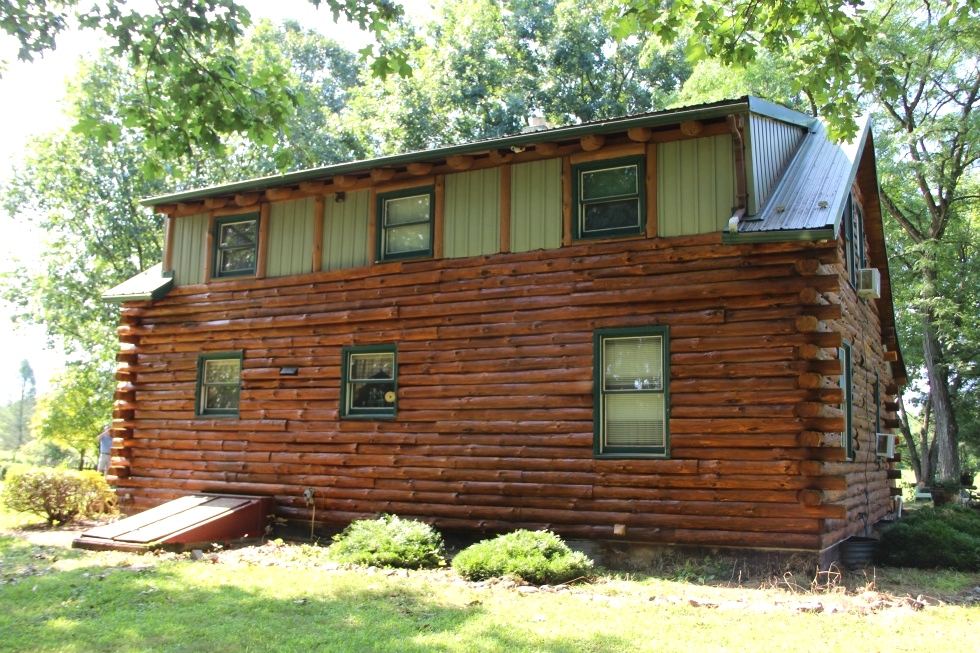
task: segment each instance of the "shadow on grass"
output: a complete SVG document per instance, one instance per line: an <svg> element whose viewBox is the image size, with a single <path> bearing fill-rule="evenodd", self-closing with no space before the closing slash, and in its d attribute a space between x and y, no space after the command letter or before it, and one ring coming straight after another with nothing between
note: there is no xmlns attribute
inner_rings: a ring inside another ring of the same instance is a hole
<svg viewBox="0 0 980 653"><path fill-rule="evenodd" d="M240 572L218 565L183 560L151 566L118 567L93 565L57 573L23 574L0 586L0 633L0 651L198 651L212 653L248 651L304 652L317 651L375 651L422 652L457 651L502 652L533 651L557 653L629 650L632 644L613 635L580 635L573 631L543 635L522 627L521 620L488 613L481 604L454 605L419 578L401 579L313 569L247 569ZM0 538L0 551L7 562L29 556L34 547L11 538Z"/></svg>

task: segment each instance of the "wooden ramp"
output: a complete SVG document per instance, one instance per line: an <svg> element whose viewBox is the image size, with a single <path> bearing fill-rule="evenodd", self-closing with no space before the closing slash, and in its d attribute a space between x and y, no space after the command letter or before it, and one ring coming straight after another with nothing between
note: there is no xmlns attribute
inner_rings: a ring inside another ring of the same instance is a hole
<svg viewBox="0 0 980 653"><path fill-rule="evenodd" d="M74 540L71 546L85 549L142 551L162 548L180 550L210 547L212 543L241 543L262 539L269 516L273 511L272 497L195 494L180 498L119 521L90 530Z"/></svg>

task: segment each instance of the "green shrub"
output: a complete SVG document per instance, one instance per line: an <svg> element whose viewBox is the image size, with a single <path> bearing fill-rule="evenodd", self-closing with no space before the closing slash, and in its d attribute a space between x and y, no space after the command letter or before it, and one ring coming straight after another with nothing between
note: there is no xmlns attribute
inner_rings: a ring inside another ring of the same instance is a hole
<svg viewBox="0 0 980 653"><path fill-rule="evenodd" d="M555 534L545 531L519 530L496 538L477 543L465 549L455 556L452 565L456 572L469 580L478 581L493 577L514 576L533 584L558 583L590 575L593 568L593 562L582 553L573 551Z"/></svg>
<svg viewBox="0 0 980 653"><path fill-rule="evenodd" d="M445 564L443 557L444 546L440 534L427 524L418 521L403 519L393 515L383 515L375 520L360 520L352 522L341 534L334 536L334 543L329 547L328 554L333 561L364 565L417 569L437 567Z"/></svg>
<svg viewBox="0 0 980 653"><path fill-rule="evenodd" d="M13 511L34 513L45 518L50 525L67 523L77 516L93 516L115 512L115 496L103 477L96 472L77 472L63 469L35 468L10 471L5 481L3 492L4 505Z"/></svg>
<svg viewBox="0 0 980 653"><path fill-rule="evenodd" d="M962 506L944 506L940 508L923 508L911 513L884 531L876 549L876 558L879 563L892 566L924 568L947 568L962 571L980 571L980 514Z"/></svg>

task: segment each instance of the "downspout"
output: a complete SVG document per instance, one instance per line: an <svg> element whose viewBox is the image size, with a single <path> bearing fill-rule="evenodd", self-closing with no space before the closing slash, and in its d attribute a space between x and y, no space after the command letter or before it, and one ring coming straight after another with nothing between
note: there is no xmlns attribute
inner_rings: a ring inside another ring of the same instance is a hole
<svg viewBox="0 0 980 653"><path fill-rule="evenodd" d="M730 115L726 119L732 136L735 172L736 190L736 205L733 210L733 214L728 223L728 231L733 234L737 234L739 222L746 214L748 197L744 140L744 114Z"/></svg>

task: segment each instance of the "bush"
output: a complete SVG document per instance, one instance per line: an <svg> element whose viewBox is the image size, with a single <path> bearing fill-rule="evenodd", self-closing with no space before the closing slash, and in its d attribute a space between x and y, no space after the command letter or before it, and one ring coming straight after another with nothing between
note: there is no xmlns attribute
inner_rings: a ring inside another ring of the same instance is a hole
<svg viewBox="0 0 980 653"><path fill-rule="evenodd" d="M593 562L582 553L573 551L555 534L545 531L519 530L511 533L477 543L465 549L455 556L452 565L456 572L469 580L478 581L493 577L514 576L533 584L559 583L592 574Z"/></svg>
<svg viewBox="0 0 980 653"><path fill-rule="evenodd" d="M403 519L393 515L381 515L377 520L355 520L339 535L334 536L334 543L329 547L328 554L333 561L367 565L416 569L437 567L445 564L443 557L444 546L440 534L427 524L418 521Z"/></svg>
<svg viewBox="0 0 980 653"><path fill-rule="evenodd" d="M77 472L68 470L47 468L35 468L9 471L3 490L4 505L14 511L34 513L47 519L49 525L64 524L78 516L93 516L115 512L115 496L103 477L96 472Z"/></svg>
<svg viewBox="0 0 980 653"><path fill-rule="evenodd" d="M884 531L876 549L876 558L879 563L894 566L924 568L945 568L963 571L980 571L980 514L962 506L944 506L940 508L924 508L914 511Z"/></svg>

